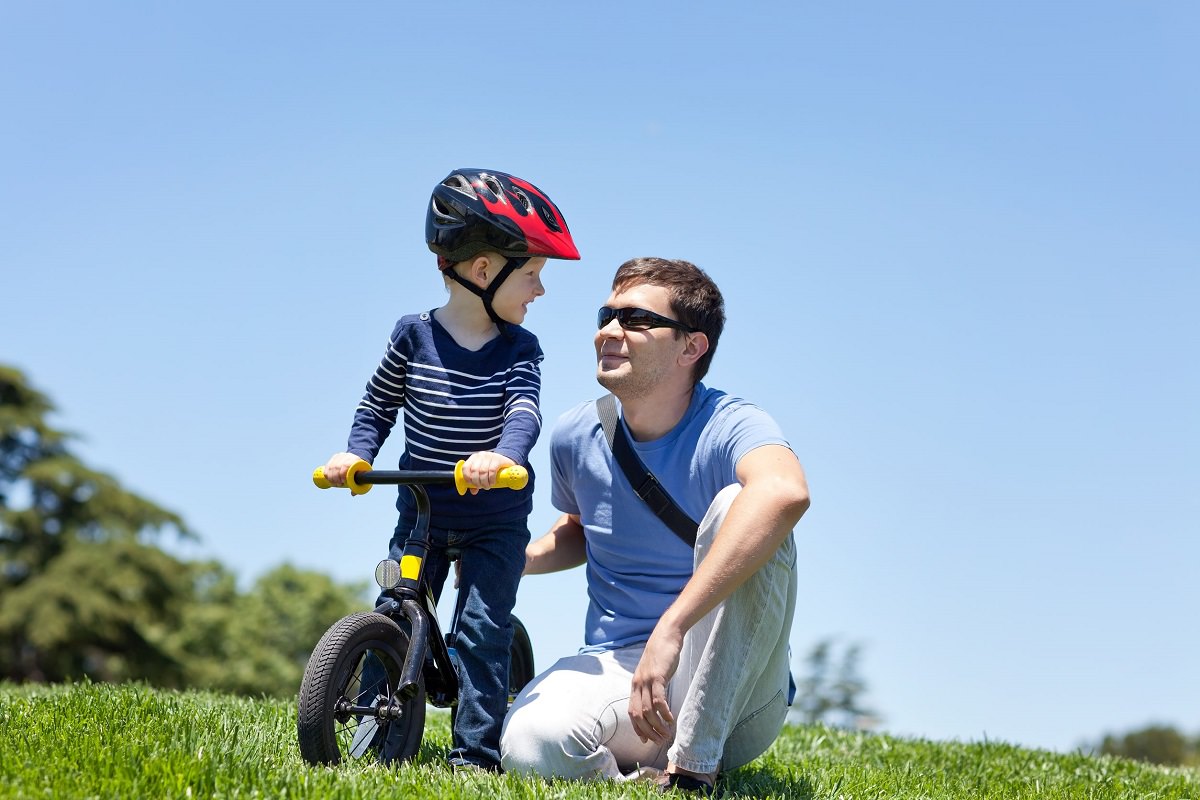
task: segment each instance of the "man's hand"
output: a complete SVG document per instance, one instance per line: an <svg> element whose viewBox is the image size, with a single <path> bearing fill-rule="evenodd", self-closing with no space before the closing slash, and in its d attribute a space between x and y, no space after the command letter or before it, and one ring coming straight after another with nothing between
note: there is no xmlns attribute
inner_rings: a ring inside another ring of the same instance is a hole
<svg viewBox="0 0 1200 800"><path fill-rule="evenodd" d="M655 629L646 645L633 677L628 714L642 743L650 741L657 743L669 742L673 737L674 719L668 701L667 688L678 667L683 635L663 631L661 623Z"/></svg>

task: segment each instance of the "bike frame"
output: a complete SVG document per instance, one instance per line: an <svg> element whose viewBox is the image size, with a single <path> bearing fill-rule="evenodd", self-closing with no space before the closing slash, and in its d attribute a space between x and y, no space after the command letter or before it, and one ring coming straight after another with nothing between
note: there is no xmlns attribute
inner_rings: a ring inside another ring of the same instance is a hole
<svg viewBox="0 0 1200 800"><path fill-rule="evenodd" d="M453 471L431 471L413 470L393 471L373 470L365 460L351 464L345 475L345 486L354 494L366 493L376 484L405 485L414 498L417 514L399 562L390 559L382 560L376 570L376 579L387 598L373 610L403 628L407 621L409 640L394 693L389 699L381 697L368 707L343 697L333 707L336 718L345 720L352 716L371 717L379 720L400 719L403 713L401 706L413 700L421 691L423 678L425 702L438 707L457 706L459 681L448 644L440 629L433 589L425 579L425 563L432 546L429 528L431 516L427 485L454 485L461 495L474 488L463 474L464 461L459 461ZM528 473L523 467L512 466L500 470L496 477L495 488L522 489L528 482ZM373 728L361 728L362 740L357 735L352 750L371 745ZM323 466L313 471L313 483L324 490L333 486L324 476Z"/></svg>
<svg viewBox="0 0 1200 800"><path fill-rule="evenodd" d="M459 685L457 674L437 619L437 608L432 587L425 580L424 565L431 546L429 533L430 505L425 485L454 482L453 473L412 471L399 472L379 471L362 471L356 477L357 482L367 484L402 484L408 488L416 504L417 518L406 543L400 563L401 575L399 582L390 589L384 589L393 596L374 610L397 620L406 618L410 627L410 646L405 658L397 693L401 700L409 700L417 693L419 677L424 673L427 702L440 708L457 704Z"/></svg>

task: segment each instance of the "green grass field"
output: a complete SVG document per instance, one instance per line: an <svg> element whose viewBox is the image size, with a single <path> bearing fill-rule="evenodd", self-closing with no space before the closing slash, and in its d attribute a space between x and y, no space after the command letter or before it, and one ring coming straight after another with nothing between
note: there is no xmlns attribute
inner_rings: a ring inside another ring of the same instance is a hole
<svg viewBox="0 0 1200 800"><path fill-rule="evenodd" d="M355 763L332 769L310 767L301 760L295 741L295 708L289 701L246 699L207 693L161 691L139 686L81 684L69 686L0 686L0 798L386 798L643 798L655 796L645 784L543 782L506 776L452 774L443 762L450 740L447 714L431 714L418 761L396 769ZM1193 798L1200 800L1200 772L1159 768L1122 760L1031 751L1000 743L946 743L789 726L771 751L753 764L724 776L719 786L723 797L790 798Z"/></svg>

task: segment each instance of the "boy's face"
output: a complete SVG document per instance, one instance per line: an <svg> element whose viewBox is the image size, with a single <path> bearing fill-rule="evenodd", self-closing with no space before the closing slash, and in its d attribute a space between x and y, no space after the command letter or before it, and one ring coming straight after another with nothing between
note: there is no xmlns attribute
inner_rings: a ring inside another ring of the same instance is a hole
<svg viewBox="0 0 1200 800"><path fill-rule="evenodd" d="M500 286L493 298L493 309L502 319L515 324L523 324L529 305L545 292L540 276L547 259L543 257L535 257L526 262L522 267L509 275Z"/></svg>

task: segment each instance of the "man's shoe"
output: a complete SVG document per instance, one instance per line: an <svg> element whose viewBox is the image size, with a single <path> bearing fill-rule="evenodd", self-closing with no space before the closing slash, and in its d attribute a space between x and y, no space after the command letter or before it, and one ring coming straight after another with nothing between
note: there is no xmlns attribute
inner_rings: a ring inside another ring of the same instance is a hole
<svg viewBox="0 0 1200 800"><path fill-rule="evenodd" d="M683 793L697 795L710 798L714 792L714 786L704 780L687 775L671 773L673 774L663 774L658 781L657 786L659 793L664 794L677 790Z"/></svg>

